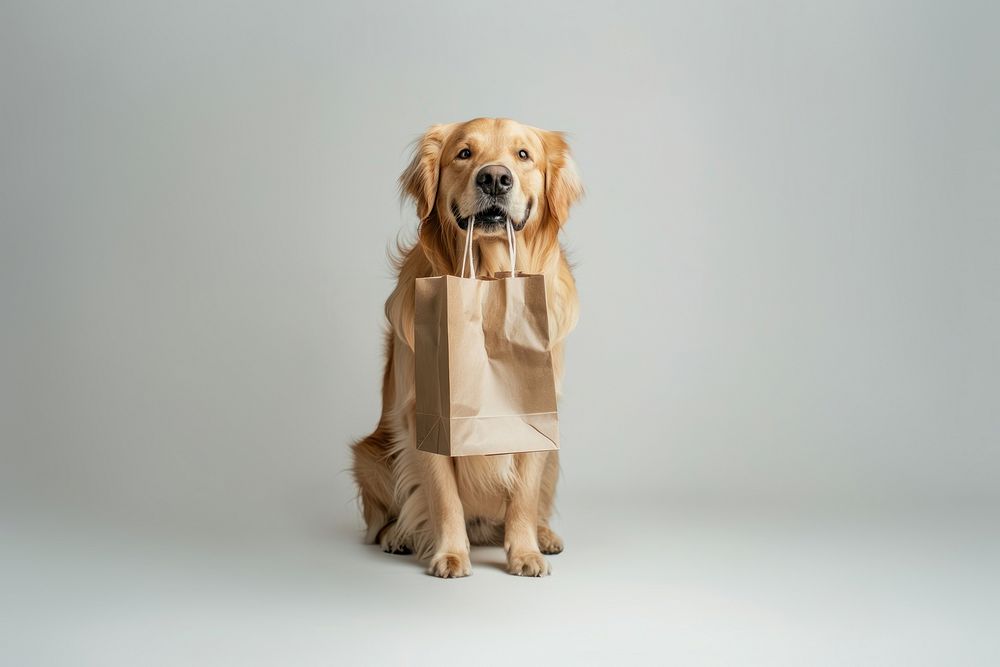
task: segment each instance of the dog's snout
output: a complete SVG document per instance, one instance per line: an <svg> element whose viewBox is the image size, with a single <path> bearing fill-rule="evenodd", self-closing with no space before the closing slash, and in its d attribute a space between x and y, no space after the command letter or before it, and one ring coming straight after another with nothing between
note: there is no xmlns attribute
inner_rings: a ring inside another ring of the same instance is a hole
<svg viewBox="0 0 1000 667"><path fill-rule="evenodd" d="M476 177L476 184L482 190L484 194L495 196L505 194L510 191L513 185L513 177L509 169L501 165L491 165L481 168Z"/></svg>

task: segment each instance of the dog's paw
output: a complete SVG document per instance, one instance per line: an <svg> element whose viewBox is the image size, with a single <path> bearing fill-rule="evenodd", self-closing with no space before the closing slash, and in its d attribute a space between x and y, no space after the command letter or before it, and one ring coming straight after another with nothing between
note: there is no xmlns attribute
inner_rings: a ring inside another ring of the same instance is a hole
<svg viewBox="0 0 1000 667"><path fill-rule="evenodd" d="M378 542L383 551L390 554L405 555L413 553L405 537L401 535L397 528L397 524L393 523L381 530L378 536Z"/></svg>
<svg viewBox="0 0 1000 667"><path fill-rule="evenodd" d="M542 554L551 555L558 554L562 552L564 548L563 540L556 533L546 526L539 526L537 531L539 547Z"/></svg>
<svg viewBox="0 0 1000 667"><path fill-rule="evenodd" d="M469 576L471 573L471 562L468 553L455 553L444 552L435 555L432 559L428 569L428 573L434 576L442 578L455 578Z"/></svg>
<svg viewBox="0 0 1000 667"><path fill-rule="evenodd" d="M551 569L547 561L540 552L523 552L521 553L508 555L508 573L520 576L539 577L550 575Z"/></svg>

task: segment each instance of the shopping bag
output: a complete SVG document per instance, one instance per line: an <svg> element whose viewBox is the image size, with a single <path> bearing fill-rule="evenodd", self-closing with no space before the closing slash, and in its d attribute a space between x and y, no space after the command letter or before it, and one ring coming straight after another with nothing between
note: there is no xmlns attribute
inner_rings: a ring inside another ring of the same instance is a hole
<svg viewBox="0 0 1000 667"><path fill-rule="evenodd" d="M416 393L416 447L421 450L451 456L486 455L558 449L558 419L544 275L515 273L516 251L513 228L507 222L511 270L485 278L476 278L471 245L474 220L470 220L460 276L447 275L416 279L414 344ZM471 278L464 277L467 257Z"/></svg>

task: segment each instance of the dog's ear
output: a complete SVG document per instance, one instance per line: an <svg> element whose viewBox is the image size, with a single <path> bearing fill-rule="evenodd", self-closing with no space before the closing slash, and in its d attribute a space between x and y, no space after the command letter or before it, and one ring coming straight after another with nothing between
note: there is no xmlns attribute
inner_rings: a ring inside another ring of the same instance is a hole
<svg viewBox="0 0 1000 667"><path fill-rule="evenodd" d="M545 193L547 207L550 215L560 227L567 221L570 207L583 196L584 191L564 133L551 131L537 130L545 147L547 161Z"/></svg>
<svg viewBox="0 0 1000 667"><path fill-rule="evenodd" d="M412 160L399 178L400 195L403 200L409 198L414 201L419 219L423 221L429 216L434 207L438 187L440 158L442 149L452 125L441 124L430 127L420 139L415 142Z"/></svg>

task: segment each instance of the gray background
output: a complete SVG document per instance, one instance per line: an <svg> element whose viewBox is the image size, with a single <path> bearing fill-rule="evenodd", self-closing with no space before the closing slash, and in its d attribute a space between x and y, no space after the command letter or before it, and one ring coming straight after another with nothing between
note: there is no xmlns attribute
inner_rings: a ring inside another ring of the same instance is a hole
<svg viewBox="0 0 1000 667"><path fill-rule="evenodd" d="M41 662L191 662L231 659L327 664L336 659L426 661L460 647L475 655L486 632L517 638L540 660L648 653L699 663L995 659L988 599L996 599L1000 341L1000 61L996 53L999 12L988 3L437 3L430 4L5 2L0 10L0 378L0 482L9 612L21 625L11 654ZM379 411L382 305L393 284L385 247L415 233L415 215L396 201L395 180L407 161L406 145L431 123L498 115L568 132L588 191L564 234L581 290L582 318L569 343L562 421L561 530L569 545L546 582L518 581L501 574L502 553L484 550L472 579L442 587L414 564L361 546L346 444L374 428ZM430 640L444 628L451 644L444 650Z"/></svg>

